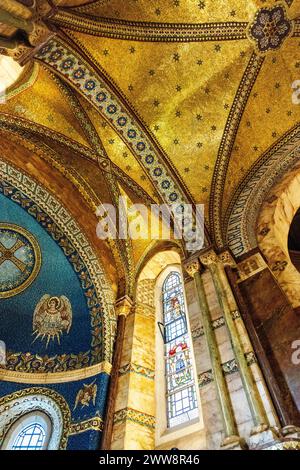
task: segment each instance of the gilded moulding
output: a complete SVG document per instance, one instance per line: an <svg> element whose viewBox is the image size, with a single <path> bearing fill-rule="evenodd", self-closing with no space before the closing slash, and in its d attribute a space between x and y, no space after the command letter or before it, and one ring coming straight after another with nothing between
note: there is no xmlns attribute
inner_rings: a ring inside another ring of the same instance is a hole
<svg viewBox="0 0 300 470"><path fill-rule="evenodd" d="M224 192L225 183L229 162L231 156L232 150L243 115L252 89L260 72L264 59L253 52L247 67L242 78L231 108L224 131L219 149L214 171L212 183L212 189L210 199L209 215L211 227L211 231L214 235L214 240L218 247L222 247L225 239L222 229L222 200Z"/></svg>
<svg viewBox="0 0 300 470"><path fill-rule="evenodd" d="M101 417L96 416L94 417L83 421L77 422L72 422L69 429L69 435L76 435L87 431L92 430L100 432L103 430L103 421Z"/></svg>
<svg viewBox="0 0 300 470"><path fill-rule="evenodd" d="M26 90L32 86L38 78L39 70L39 66L36 62L32 63L32 62L26 65L20 76L14 84L9 87L6 91L5 97L6 101L12 99L20 93Z"/></svg>
<svg viewBox="0 0 300 470"><path fill-rule="evenodd" d="M0 369L0 381L10 382L30 384L44 384L65 383L85 379L96 375L101 373L105 373L110 375L112 366L109 362L105 361L83 369L64 371L65 372L42 373L31 373L15 371Z"/></svg>

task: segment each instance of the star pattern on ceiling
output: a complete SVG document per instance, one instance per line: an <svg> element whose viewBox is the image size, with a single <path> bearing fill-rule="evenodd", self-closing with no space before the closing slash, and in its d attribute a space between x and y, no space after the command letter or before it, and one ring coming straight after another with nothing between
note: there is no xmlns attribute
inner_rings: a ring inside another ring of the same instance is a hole
<svg viewBox="0 0 300 470"><path fill-rule="evenodd" d="M185 0L129 0L124 4L118 0L93 1L70 9L67 1L60 2L49 21L58 29L56 38L48 42L34 57L47 66L42 67L39 78L46 82L48 73L58 74L78 95L96 134L91 140L78 122L72 126L72 119L66 101L59 112L43 99L38 112L27 102L9 103L4 110L33 121L39 120L43 125L68 136L82 145L92 148L97 134L101 136L106 156L152 197L157 196L168 203L192 201L204 203L211 237L220 247L224 242L223 220L226 208L243 178L263 153L299 120L299 109L291 103L291 85L298 77L299 63L296 59L300 30L298 0L282 2L251 0L221 2ZM104 159L101 166L104 172L111 168ZM280 106L285 108L280 115Z"/></svg>

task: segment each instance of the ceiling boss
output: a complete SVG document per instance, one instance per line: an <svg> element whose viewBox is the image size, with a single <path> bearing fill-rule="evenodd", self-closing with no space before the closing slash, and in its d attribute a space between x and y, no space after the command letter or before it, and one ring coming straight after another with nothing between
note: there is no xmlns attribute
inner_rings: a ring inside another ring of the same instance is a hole
<svg viewBox="0 0 300 470"><path fill-rule="evenodd" d="M259 54L264 54L270 51L275 51L280 48L285 40L289 37L293 30L293 23L289 18L284 4L278 4L270 8L262 8L256 13L254 21L249 26L248 31L248 35L251 41L255 42L256 49Z"/></svg>

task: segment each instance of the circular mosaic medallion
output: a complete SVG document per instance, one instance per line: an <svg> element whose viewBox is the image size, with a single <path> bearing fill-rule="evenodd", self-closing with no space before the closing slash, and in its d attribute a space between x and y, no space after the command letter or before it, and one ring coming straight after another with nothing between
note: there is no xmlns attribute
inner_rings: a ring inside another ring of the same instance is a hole
<svg viewBox="0 0 300 470"><path fill-rule="evenodd" d="M25 229L14 224L0 223L0 298L5 298L13 296L25 290L34 280L38 274L41 266L41 254L39 246L35 238Z"/></svg>

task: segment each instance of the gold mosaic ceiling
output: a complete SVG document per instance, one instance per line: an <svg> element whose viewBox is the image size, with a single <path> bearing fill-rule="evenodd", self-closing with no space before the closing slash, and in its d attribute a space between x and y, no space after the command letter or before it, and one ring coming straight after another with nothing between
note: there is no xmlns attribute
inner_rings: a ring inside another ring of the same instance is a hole
<svg viewBox="0 0 300 470"><path fill-rule="evenodd" d="M205 203L207 218L213 214L209 209L215 200L224 214L233 194L250 168L270 146L299 121L300 107L292 103L291 84L300 77L300 36L290 35L276 51L269 51L261 57L254 53L254 43L245 35L237 40L225 36L215 41L208 37L203 40L191 41L135 40L109 37L89 32L89 23L83 19L84 31L59 21L59 27L104 73L109 80L114 83L124 99L145 124L148 132L154 136L183 185L196 203ZM217 23L242 24L252 22L258 9L284 4L290 21L300 17L300 0L282 2L258 0L229 0L225 1L203 0L106 0L88 2L64 0L55 2L61 7L68 7L66 11L80 15L88 15L91 20L101 21L108 17L120 25L120 20L126 20L130 37L130 22L138 22L141 28L148 27L150 22L163 30L168 25L172 24L175 37L178 24L205 24ZM74 116L69 102L47 69L40 67L38 75L33 85L1 106L3 112L24 118L50 128L85 146L90 146L85 134ZM156 201L158 196L155 187L135 157L116 133L84 99L79 99L99 134L108 157ZM244 110L240 115L231 140L232 147L229 154L220 155L221 146L237 94L254 54L256 58L256 71L249 86ZM227 161L218 175L215 165L220 156Z"/></svg>

